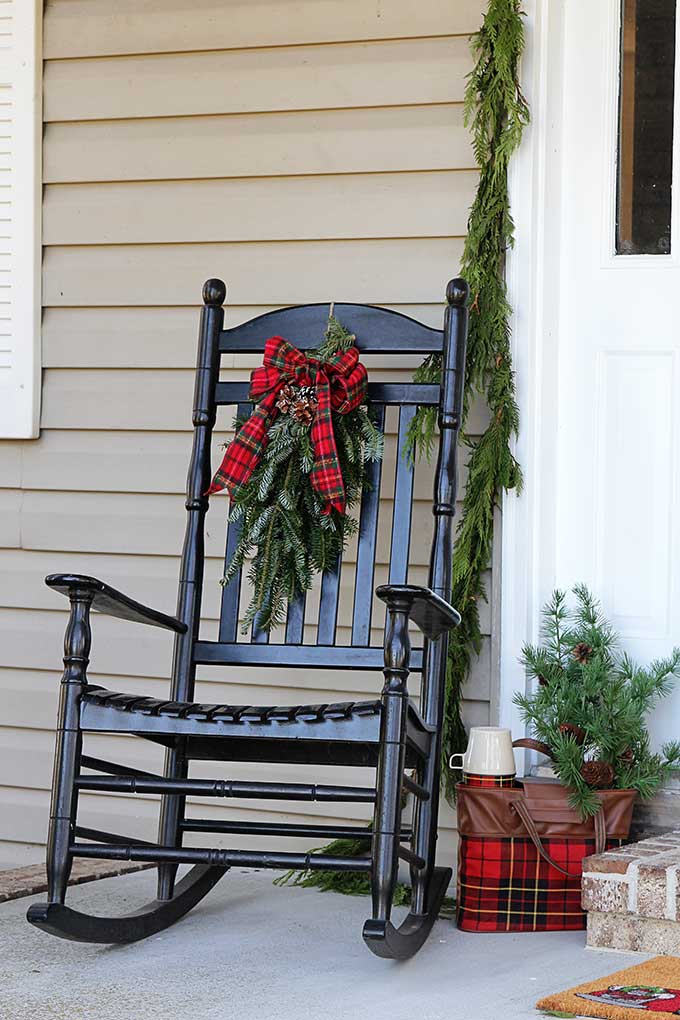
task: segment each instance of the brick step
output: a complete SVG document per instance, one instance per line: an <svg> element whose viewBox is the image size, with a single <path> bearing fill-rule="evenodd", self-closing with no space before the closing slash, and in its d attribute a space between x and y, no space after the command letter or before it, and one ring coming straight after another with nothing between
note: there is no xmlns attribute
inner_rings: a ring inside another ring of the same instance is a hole
<svg viewBox="0 0 680 1020"><path fill-rule="evenodd" d="M587 945L596 948L680 955L680 829L583 860L582 907L588 912Z"/></svg>

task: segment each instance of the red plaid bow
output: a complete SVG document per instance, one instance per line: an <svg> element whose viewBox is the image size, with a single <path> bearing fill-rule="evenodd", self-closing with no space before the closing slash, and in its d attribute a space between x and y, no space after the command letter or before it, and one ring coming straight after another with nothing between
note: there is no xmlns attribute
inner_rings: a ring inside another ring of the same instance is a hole
<svg viewBox="0 0 680 1020"><path fill-rule="evenodd" d="M266 341L262 366L251 373L250 398L258 403L250 418L243 425L227 448L222 462L212 481L208 496L225 488L230 495L247 483L261 459L268 442L267 432L280 413L277 403L278 394L288 383L298 387L314 386L317 403L311 426L311 440L315 456L310 478L312 486L324 504L324 514L334 508L343 514L345 507L345 491L339 465L332 423L331 410L344 415L358 407L367 397L367 371L359 361L359 352L355 345L324 362L313 356L308 356L281 337L271 337Z"/></svg>

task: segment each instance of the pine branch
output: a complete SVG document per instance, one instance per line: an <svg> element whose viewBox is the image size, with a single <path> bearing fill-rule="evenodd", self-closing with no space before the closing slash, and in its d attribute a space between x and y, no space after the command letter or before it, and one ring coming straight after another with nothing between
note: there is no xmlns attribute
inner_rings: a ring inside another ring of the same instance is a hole
<svg viewBox="0 0 680 1020"><path fill-rule="evenodd" d="M565 592L556 591L543 610L542 646L524 646L522 658L529 678L537 682L530 694L518 694L513 698L529 731L551 748L557 777L570 789L571 804L585 817L597 810L597 798L584 777L590 775L585 766L595 763L613 770L613 787L637 790L643 798L652 796L664 779L680 766L680 741L667 744L660 755L651 752L646 716L659 699L668 695L680 673L680 649L644 669L618 650L618 636L603 615L600 604L582 584L573 589L575 604L570 609Z"/></svg>

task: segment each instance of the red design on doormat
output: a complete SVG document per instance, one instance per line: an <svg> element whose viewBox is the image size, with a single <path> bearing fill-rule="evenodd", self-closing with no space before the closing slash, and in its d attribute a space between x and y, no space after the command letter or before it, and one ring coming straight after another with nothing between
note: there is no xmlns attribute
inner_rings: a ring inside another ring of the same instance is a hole
<svg viewBox="0 0 680 1020"><path fill-rule="evenodd" d="M574 993L580 998L595 1002L600 1002L610 1005L631 1009L638 1009L642 1011L671 1013L680 1016L680 990L641 985L625 986L612 985L605 989L587 993Z"/></svg>

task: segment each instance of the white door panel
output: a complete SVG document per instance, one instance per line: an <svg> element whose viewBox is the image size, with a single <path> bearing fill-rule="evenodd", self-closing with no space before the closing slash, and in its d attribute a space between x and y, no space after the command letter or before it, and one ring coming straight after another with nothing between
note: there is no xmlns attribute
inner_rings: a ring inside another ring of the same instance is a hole
<svg viewBox="0 0 680 1020"><path fill-rule="evenodd" d="M518 193L518 257L509 282L535 254L522 251L522 231L529 215L539 222L534 238L541 259L555 267L552 275L534 266L535 278L546 294L547 311L531 296L542 333L535 338L533 352L522 332L529 311L517 308L518 367L536 373L521 399L526 435L519 452L529 459L527 484L536 486L533 509L511 507L508 535L504 544L504 587L513 586L520 556L512 551L523 526L533 533L524 539L528 550L527 615L536 638L537 608L554 584L565 588L583 579L598 594L631 655L646 662L680 644L680 191L676 184L668 254L616 254L621 0L575 0L548 11L549 0L530 2L529 42L535 53L528 63L535 116L545 118L533 131L534 163ZM680 690L654 716L652 728L656 742L680 735ZM507 628L522 626L512 592L504 596L505 662L510 670L514 639L506 640ZM674 181L679 181L678 55L674 67L665 62L671 84L675 73ZM626 188L632 179L622 182L621 232L631 228L626 223ZM626 131L644 109L644 94L639 109L626 106ZM539 394L553 385L557 401L547 404ZM645 202L664 196L653 188L642 195ZM524 298L521 282L513 290L515 305ZM659 238L658 250L667 250L668 238ZM637 35L638 59L645 51ZM551 61L562 70L551 72Z"/></svg>

